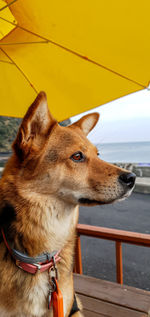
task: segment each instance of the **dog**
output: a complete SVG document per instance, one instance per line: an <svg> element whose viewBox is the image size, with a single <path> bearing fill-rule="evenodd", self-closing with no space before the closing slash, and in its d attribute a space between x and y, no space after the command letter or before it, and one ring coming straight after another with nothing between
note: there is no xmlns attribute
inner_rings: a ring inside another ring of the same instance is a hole
<svg viewBox="0 0 150 317"><path fill-rule="evenodd" d="M78 122L66 127L61 127L50 113L48 108L46 94L41 92L28 110L20 126L16 139L12 145L13 153L4 170L0 183L0 224L1 228L0 241L0 317L18 317L83 316L78 298L74 297L73 276L73 259L75 243L76 227L78 220L78 205L90 206L113 203L130 195L135 183L135 174L105 162L99 158L97 149L86 137L96 124L99 118L99 113L94 113L83 116ZM61 307L61 313L57 312L58 301ZM62 296L63 298L63 309L62 305Z"/></svg>

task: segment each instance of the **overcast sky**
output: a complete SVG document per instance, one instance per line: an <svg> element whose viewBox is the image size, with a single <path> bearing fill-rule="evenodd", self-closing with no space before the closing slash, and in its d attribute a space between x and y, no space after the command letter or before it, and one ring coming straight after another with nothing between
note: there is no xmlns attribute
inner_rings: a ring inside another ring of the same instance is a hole
<svg viewBox="0 0 150 317"><path fill-rule="evenodd" d="M91 110L82 114L71 118L72 122L76 121L85 114L96 111L100 113L100 119L97 125L94 129L89 135L89 139L95 144L102 143L128 142L143 141L150 141L150 90L142 90L142 91L135 93L129 95Z"/></svg>

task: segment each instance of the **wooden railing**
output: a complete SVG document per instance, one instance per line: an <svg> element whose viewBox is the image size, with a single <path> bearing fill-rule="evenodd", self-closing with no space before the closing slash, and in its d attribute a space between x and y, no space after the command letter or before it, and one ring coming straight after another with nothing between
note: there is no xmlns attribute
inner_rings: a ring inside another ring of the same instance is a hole
<svg viewBox="0 0 150 317"><path fill-rule="evenodd" d="M77 273L82 274L82 264L81 245L80 236L88 236L101 239L115 241L116 247L116 272L117 282L121 284L123 284L123 270L122 249L122 243L132 244L135 245L147 247L150 247L150 234L145 234L126 231L102 227L90 226L91 225L78 224L77 227L77 232L76 249L75 262L75 266L74 271Z"/></svg>

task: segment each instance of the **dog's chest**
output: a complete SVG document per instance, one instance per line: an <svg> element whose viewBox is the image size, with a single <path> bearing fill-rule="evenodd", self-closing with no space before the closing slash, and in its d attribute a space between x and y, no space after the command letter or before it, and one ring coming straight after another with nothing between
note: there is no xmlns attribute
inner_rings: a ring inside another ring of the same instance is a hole
<svg viewBox="0 0 150 317"><path fill-rule="evenodd" d="M21 296L17 296L16 301L16 305L15 309L12 309L12 311L5 310L4 308L0 307L0 317L47 317L52 317L53 315L53 309L48 310L48 303L49 287L49 283L48 274L40 274L39 272L39 277L38 277L36 282L31 286L30 287L28 283L22 283L22 287L20 288ZM63 297L64 311L64 315L66 312L66 302L69 302L68 301L64 295Z"/></svg>
<svg viewBox="0 0 150 317"><path fill-rule="evenodd" d="M22 293L22 298L20 299L16 299L17 303L16 304L16 309L10 312L4 310L6 309L0 309L0 316L3 317L13 317L11 316L20 317L32 317L34 316L39 317L48 316L52 316L52 312L48 311L48 293L49 289L48 287L48 283L45 278L46 277L42 278L39 279L38 283L33 286L29 289L27 289L26 285L24 285L24 289Z"/></svg>
<svg viewBox="0 0 150 317"><path fill-rule="evenodd" d="M22 296L16 298L16 309L13 311L9 313L8 311L1 311L0 309L0 316L3 317L33 317L40 317L47 316L51 317L53 315L51 311L48 310L48 295L49 291L48 274L40 274L40 272L38 277L37 275L36 281L32 286L27 283L23 284L20 290L22 292Z"/></svg>
<svg viewBox="0 0 150 317"><path fill-rule="evenodd" d="M26 296L26 300L24 302L24 311L28 312L29 316L30 316L31 313L34 316L40 317L44 315L47 312L48 302L49 285L48 278L48 274L41 274L38 279L37 283L33 286L31 288L27 294Z"/></svg>
<svg viewBox="0 0 150 317"><path fill-rule="evenodd" d="M34 317L32 316L41 317L45 316L52 317L53 315L53 310L52 306L53 306L51 303L51 308L52 309L48 310L49 296L49 290L50 286L48 280L48 276L47 274L44 276L40 276L40 278L37 284L32 287L31 288L27 296L26 300L24 300L24 312L26 312L26 314L22 316L20 315L18 316L17 314L17 317ZM66 301L66 295L64 291L63 298L64 314L66 314L66 305L68 301L68 298Z"/></svg>

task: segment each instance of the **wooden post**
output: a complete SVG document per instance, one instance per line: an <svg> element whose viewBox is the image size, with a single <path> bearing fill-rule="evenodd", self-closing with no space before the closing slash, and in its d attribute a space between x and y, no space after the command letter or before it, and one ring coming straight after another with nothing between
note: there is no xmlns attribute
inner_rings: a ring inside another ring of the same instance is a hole
<svg viewBox="0 0 150 317"><path fill-rule="evenodd" d="M123 270L122 255L122 246L121 242L117 241L116 242L116 269L117 283L123 284Z"/></svg>
<svg viewBox="0 0 150 317"><path fill-rule="evenodd" d="M75 273L82 274L83 274L82 263L81 247L80 235L78 235L76 239L76 244L75 259L75 270L74 268Z"/></svg>

